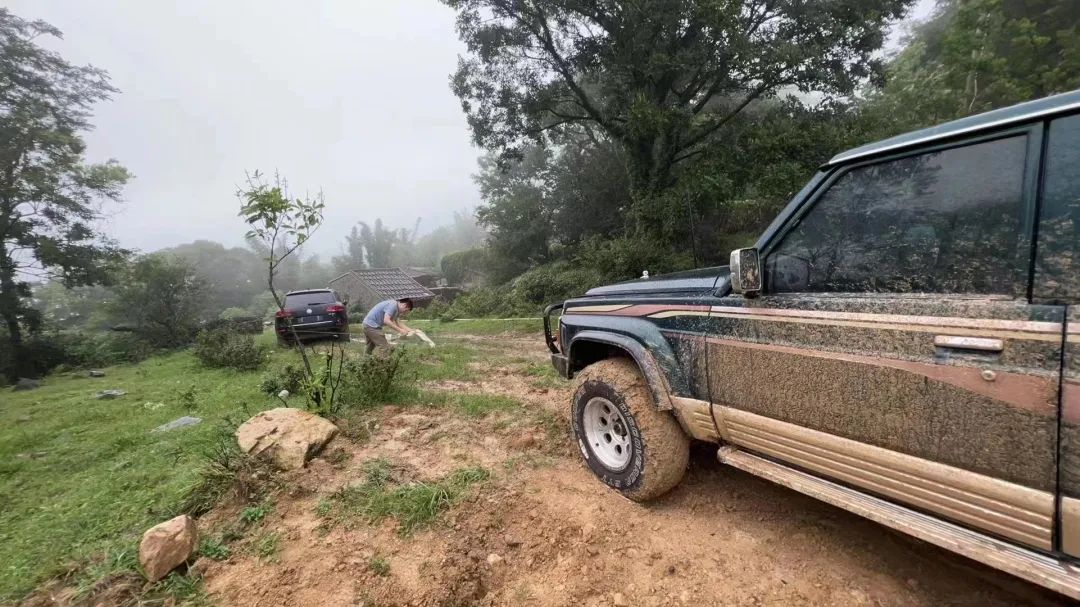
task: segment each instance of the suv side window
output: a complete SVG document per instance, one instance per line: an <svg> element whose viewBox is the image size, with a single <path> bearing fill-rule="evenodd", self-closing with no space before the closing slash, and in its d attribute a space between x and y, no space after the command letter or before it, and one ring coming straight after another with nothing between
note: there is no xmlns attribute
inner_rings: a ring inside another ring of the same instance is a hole
<svg viewBox="0 0 1080 607"><path fill-rule="evenodd" d="M1072 303L1080 301L1080 116L1072 116L1054 120L1050 124L1045 164L1042 203L1038 227L1038 240L1036 252L1036 265L1035 298Z"/></svg>
<svg viewBox="0 0 1080 607"><path fill-rule="evenodd" d="M765 260L769 292L843 292L1013 294L1016 290L1016 261L1021 233L1027 135L1015 136L925 153L853 168L836 179Z"/></svg>

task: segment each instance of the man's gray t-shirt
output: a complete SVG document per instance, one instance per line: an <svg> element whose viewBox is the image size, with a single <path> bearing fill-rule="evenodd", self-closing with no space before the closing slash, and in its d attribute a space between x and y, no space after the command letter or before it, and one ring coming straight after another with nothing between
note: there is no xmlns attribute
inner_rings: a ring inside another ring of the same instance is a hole
<svg viewBox="0 0 1080 607"><path fill-rule="evenodd" d="M364 318L363 325L373 328L382 328L385 316L389 315L391 319L396 321L399 315L398 301L394 300L386 300L373 307Z"/></svg>

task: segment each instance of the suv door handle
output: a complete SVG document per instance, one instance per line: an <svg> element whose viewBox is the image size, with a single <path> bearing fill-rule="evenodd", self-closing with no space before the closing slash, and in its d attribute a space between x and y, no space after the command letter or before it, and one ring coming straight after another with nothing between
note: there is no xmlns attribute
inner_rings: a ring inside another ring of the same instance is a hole
<svg viewBox="0 0 1080 607"><path fill-rule="evenodd" d="M934 345L938 347L961 350L972 350L986 352L1002 352L1004 347L1003 340L995 338L988 338L944 335L937 335L934 339Z"/></svg>

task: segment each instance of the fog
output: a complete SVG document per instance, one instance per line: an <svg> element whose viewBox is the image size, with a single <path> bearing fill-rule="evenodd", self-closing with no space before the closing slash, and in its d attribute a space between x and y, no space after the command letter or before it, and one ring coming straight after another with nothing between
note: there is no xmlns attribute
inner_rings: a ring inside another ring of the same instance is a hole
<svg viewBox="0 0 1080 607"><path fill-rule="evenodd" d="M148 251L202 238L239 245L245 227L237 217L236 186L243 181L245 170L281 171L296 192L323 190L327 201L326 223L308 252L333 254L351 225L379 217L394 226L409 227L422 217L422 232L444 222L454 211L475 206L479 199L471 179L479 152L472 147L464 116L447 83L462 48L453 31L453 12L433 0L370 0L314 3L273 0L191 0L180 3L133 0L78 2L67 0L16 0L6 3L19 17L43 19L64 30L64 41L47 43L73 62L107 68L121 93L96 108L95 131L87 135L89 161L116 158L137 176L126 188L124 205L112 206L104 230L125 246Z"/></svg>

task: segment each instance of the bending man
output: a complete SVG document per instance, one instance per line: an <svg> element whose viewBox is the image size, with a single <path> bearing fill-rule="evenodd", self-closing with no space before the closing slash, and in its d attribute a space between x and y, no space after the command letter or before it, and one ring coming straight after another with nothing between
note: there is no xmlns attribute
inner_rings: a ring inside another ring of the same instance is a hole
<svg viewBox="0 0 1080 607"><path fill-rule="evenodd" d="M363 327L365 338L367 343L366 350L369 355L377 348L388 351L390 346L382 330L383 326L388 326L403 336L409 336L413 330L398 320L402 314L406 314L413 309L413 301L407 297L399 300L386 300L373 307L364 318Z"/></svg>

